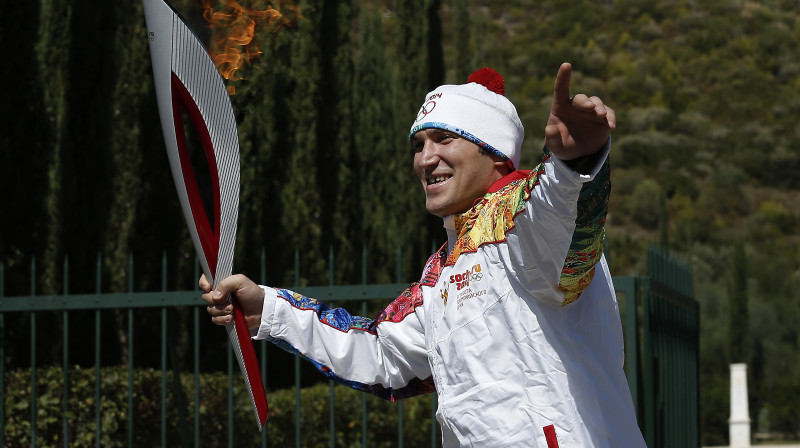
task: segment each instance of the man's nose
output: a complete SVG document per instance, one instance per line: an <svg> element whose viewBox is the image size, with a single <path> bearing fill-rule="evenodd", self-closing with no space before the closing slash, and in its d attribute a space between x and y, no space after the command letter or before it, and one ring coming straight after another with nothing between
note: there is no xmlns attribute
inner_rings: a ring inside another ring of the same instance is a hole
<svg viewBox="0 0 800 448"><path fill-rule="evenodd" d="M435 142L428 140L423 145L421 152L421 165L430 165L438 163L439 159L437 148Z"/></svg>

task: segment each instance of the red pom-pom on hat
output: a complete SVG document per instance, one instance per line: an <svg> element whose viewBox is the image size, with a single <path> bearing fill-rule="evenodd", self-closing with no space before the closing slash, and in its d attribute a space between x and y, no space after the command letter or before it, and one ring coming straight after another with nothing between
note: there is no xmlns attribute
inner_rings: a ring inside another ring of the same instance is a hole
<svg viewBox="0 0 800 448"><path fill-rule="evenodd" d="M473 82L483 85L489 90L493 92L504 96L505 86L503 77L496 71L487 67L483 67L470 75L467 81L468 83Z"/></svg>

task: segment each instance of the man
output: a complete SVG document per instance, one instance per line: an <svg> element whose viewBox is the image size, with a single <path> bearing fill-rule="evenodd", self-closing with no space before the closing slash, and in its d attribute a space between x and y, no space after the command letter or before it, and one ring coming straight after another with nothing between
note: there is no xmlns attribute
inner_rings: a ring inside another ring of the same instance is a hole
<svg viewBox="0 0 800 448"><path fill-rule="evenodd" d="M213 293L204 277L200 282L213 323L229 323L232 310L225 297L235 294L257 339L267 338L291 352L301 353L327 375L355 388L394 400L435 390L438 394L437 418L442 426L443 446L528 447L644 447L622 368L623 350L620 318L608 268L602 255L603 227L610 188L607 154L616 114L597 97L569 96L571 64L562 64L556 77L553 102L545 133L545 160L533 171L518 171L523 129L514 106L504 96L503 80L496 72L485 68L471 75L469 84L439 87L427 95L411 129L410 140L415 151L413 165L426 195L426 210L444 219L449 242L429 259L418 283L411 286L374 320L357 317L291 291L258 286L242 275L225 279Z"/></svg>

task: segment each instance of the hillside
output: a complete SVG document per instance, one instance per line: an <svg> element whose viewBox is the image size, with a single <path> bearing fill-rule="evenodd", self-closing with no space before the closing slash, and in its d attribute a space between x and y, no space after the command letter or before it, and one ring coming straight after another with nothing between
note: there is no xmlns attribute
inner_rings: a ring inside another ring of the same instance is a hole
<svg viewBox="0 0 800 448"><path fill-rule="evenodd" d="M614 136L612 201L608 221L611 266L616 274L644 273L644 248L650 244L666 245L693 265L696 296L702 306L702 403L704 444L724 444L727 432L727 381L729 361L749 363L751 407L756 430L795 433L800 425L800 332L796 323L800 317L800 173L800 63L797 52L800 41L800 16L793 1L629 1L597 2L504 2L484 2L473 16L481 33L475 33L478 64L492 65L509 74L509 94L518 104L526 125L534 135L544 122L554 69L561 60L571 61L580 73L575 78L576 89L597 94L616 109L620 124ZM738 244L745 250L744 265L735 270L734 253ZM534 152L538 141L529 137L530 152Z"/></svg>

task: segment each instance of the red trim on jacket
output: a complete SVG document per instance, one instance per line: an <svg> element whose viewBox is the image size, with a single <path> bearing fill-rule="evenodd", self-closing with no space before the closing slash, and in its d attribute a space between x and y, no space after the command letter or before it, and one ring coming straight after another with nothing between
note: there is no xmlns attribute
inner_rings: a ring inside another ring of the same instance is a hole
<svg viewBox="0 0 800 448"><path fill-rule="evenodd" d="M494 193L498 191L510 183L517 180L525 179L530 175L531 170L516 170L505 176L499 179L489 187L487 193Z"/></svg>

